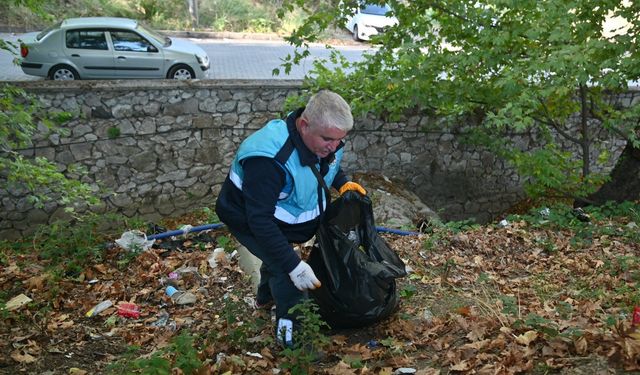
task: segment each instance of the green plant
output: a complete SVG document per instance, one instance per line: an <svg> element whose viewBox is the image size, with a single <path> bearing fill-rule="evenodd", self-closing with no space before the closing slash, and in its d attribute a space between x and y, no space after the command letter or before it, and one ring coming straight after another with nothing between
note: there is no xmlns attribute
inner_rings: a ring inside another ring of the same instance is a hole
<svg viewBox="0 0 640 375"><path fill-rule="evenodd" d="M358 356L348 355L344 357L343 356L342 361L348 364L350 368L355 369L359 369L364 368L364 364L363 364L361 356Z"/></svg>
<svg viewBox="0 0 640 375"><path fill-rule="evenodd" d="M404 286L399 292L400 297L403 298L408 299L415 295L416 291L417 293L417 288L413 285L409 284L409 285Z"/></svg>
<svg viewBox="0 0 640 375"><path fill-rule="evenodd" d="M403 352L404 350L404 344L398 340L392 337L390 337L380 340L380 344L385 347L389 349L395 354L399 354Z"/></svg>
<svg viewBox="0 0 640 375"><path fill-rule="evenodd" d="M107 135L109 139L113 139L117 138L121 135L121 131L119 127L115 126L114 126L107 128Z"/></svg>
<svg viewBox="0 0 640 375"><path fill-rule="evenodd" d="M173 340L167 351L171 353L173 358L173 367L176 367L180 369L186 374L192 374L197 372L197 370L201 368L203 364L198 357L198 352L194 347L194 343L197 337L191 335L184 330L180 335L176 336Z"/></svg>
<svg viewBox="0 0 640 375"><path fill-rule="evenodd" d="M514 316L518 316L519 309L518 308L517 300L514 296L500 295L499 298L502 303L502 313Z"/></svg>
<svg viewBox="0 0 640 375"><path fill-rule="evenodd" d="M293 340L294 344L292 348L285 348L281 353L284 357L282 368L290 370L291 374L296 375L309 374L311 371L311 364L316 358L317 354L329 344L329 338L321 332L329 326L321 318L318 312L319 308L314 302L309 299L305 299L289 310L289 313L296 316L298 325L295 327Z"/></svg>
<svg viewBox="0 0 640 375"><path fill-rule="evenodd" d="M266 33L271 32L274 22L268 19L262 18L257 18L255 19L251 19L248 23L248 27L247 31L249 32Z"/></svg>
<svg viewBox="0 0 640 375"><path fill-rule="evenodd" d="M29 201L36 207L43 208L45 203L53 201L72 209L71 203L82 202L89 204L97 204L98 200L90 186L80 181L80 177L86 174L86 169L76 166L71 166L66 175L59 171L56 165L44 157L38 157L31 159L25 158L19 151L29 147L39 123L49 131L64 134L66 130L60 126L72 118L71 114L67 112L55 112L45 113L36 99L21 89L6 85L1 85L0 93L0 170L4 171L4 177L0 183L0 188L7 189L27 189ZM76 180L67 176L77 176Z"/></svg>
<svg viewBox="0 0 640 375"><path fill-rule="evenodd" d="M65 221L60 221L47 225L40 226L34 235L32 242L33 250L37 252L40 257L50 260L52 266L60 265L66 274L73 276L80 272L83 266L90 262L101 259L106 248L105 243L108 237L120 232L120 228L114 228L112 223L121 223L125 220L121 215L113 214L88 214L74 218L72 225Z"/></svg>
<svg viewBox="0 0 640 375"><path fill-rule="evenodd" d="M215 211L208 207L205 207L201 209L206 218L206 222L212 224L219 223L221 222Z"/></svg>
<svg viewBox="0 0 640 375"><path fill-rule="evenodd" d="M222 247L225 251L227 253L232 253L235 249L233 240L230 237L222 235L216 238L216 241L219 247Z"/></svg>
<svg viewBox="0 0 640 375"><path fill-rule="evenodd" d="M210 341L217 343L224 342L240 351L247 351L250 347L249 338L256 336L268 323L262 318L253 318L247 319L246 310L247 306L243 299L240 291L234 291L225 295L223 299L223 304L219 315L222 319L222 325L217 329L212 331Z"/></svg>
<svg viewBox="0 0 640 375"><path fill-rule="evenodd" d="M166 375L171 374L173 369L178 369L185 374L196 374L203 367L203 363L198 356L198 350L194 347L197 336L192 335L186 331L182 331L180 334L172 338L169 346L153 353L149 356L145 358L135 358L141 348L134 346L129 347L121 359L112 364L107 367L107 371L111 374L128 373L134 373Z"/></svg>

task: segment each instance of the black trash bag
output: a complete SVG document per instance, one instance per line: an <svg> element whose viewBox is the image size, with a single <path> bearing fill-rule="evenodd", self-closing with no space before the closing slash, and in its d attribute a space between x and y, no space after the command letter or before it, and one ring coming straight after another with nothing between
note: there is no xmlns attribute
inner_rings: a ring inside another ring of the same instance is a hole
<svg viewBox="0 0 640 375"><path fill-rule="evenodd" d="M405 264L378 234L375 228L371 199L354 192L347 192L339 199L331 203L319 228L314 245L308 261L323 286L309 292L319 307L319 312L323 319L333 328L355 328L368 325L387 317L395 311L399 303L395 279L406 276Z"/></svg>

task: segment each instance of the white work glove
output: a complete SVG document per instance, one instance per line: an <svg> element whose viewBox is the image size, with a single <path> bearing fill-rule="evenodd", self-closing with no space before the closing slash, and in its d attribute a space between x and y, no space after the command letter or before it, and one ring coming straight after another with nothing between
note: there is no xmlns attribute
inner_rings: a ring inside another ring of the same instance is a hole
<svg viewBox="0 0 640 375"><path fill-rule="evenodd" d="M288 274L298 290L303 291L310 289L312 290L320 287L321 283L316 277L311 267L304 261L300 261L300 263Z"/></svg>

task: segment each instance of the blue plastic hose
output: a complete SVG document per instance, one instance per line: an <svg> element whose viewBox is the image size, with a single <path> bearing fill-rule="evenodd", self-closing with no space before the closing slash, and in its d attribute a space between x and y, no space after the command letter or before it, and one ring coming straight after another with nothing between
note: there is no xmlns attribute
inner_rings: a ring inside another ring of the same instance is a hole
<svg viewBox="0 0 640 375"><path fill-rule="evenodd" d="M193 227L187 230L174 230L148 236L147 235L147 239L150 240L163 239L169 237L183 235L189 233L199 232L205 230L222 228L225 224L207 224L205 225ZM383 227L376 227L376 231L383 233L389 233L401 235L405 236L408 235L418 235L418 232L407 231L387 228Z"/></svg>

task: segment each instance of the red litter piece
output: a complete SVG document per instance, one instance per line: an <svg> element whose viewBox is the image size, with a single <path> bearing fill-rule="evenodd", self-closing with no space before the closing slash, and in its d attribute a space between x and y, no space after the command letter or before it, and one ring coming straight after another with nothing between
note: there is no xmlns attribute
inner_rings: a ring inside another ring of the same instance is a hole
<svg viewBox="0 0 640 375"><path fill-rule="evenodd" d="M140 312L139 308L136 304L130 303L123 303L118 305L118 312L117 310L118 315L127 318L139 318L140 316Z"/></svg>
<svg viewBox="0 0 640 375"><path fill-rule="evenodd" d="M635 325L640 325L640 307L636 306L634 309L632 319L632 324Z"/></svg>

